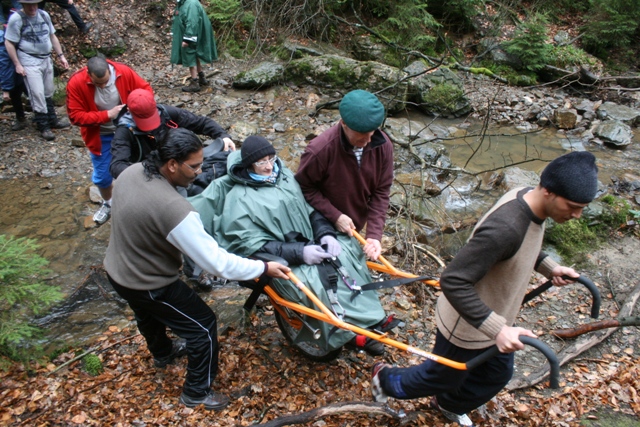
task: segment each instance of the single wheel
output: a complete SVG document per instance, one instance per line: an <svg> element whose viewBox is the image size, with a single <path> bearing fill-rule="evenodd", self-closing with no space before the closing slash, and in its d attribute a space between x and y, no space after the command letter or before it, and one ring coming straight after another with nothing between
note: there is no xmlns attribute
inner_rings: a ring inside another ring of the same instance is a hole
<svg viewBox="0 0 640 427"><path fill-rule="evenodd" d="M300 330L300 328L305 327L298 319L292 319L295 326L288 322L277 309L274 313L279 327L288 342L307 358L314 361L321 362L328 362L333 360L338 357L341 352L342 348L331 350L324 349L321 345L311 341L300 342L296 343L295 340ZM286 310L284 307L282 310Z"/></svg>

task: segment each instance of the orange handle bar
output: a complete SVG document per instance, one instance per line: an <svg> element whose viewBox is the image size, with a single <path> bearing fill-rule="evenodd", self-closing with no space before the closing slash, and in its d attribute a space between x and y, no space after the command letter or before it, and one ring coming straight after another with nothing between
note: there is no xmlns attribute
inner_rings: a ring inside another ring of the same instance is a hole
<svg viewBox="0 0 640 427"><path fill-rule="evenodd" d="M381 255L377 258L380 262L380 263L369 261L367 261L367 266L371 269L379 272L386 273L392 276L408 278L413 278L418 277L417 275L405 272L397 269L387 260ZM367 244L366 240L356 231L352 229L353 236L363 245ZM435 280L426 280L422 282L432 286L439 287L439 281Z"/></svg>
<svg viewBox="0 0 640 427"><path fill-rule="evenodd" d="M264 290L274 303L291 309L345 330L351 331L357 334L363 335L399 349L425 358L458 370L469 370L468 363L463 363L444 358L389 338L385 334L381 334L365 329L359 327L343 321L334 315L332 311L326 307L318 297L293 273L289 271L288 275L295 286L299 289L320 309L320 312L293 302L288 301L279 296L269 285L265 286Z"/></svg>

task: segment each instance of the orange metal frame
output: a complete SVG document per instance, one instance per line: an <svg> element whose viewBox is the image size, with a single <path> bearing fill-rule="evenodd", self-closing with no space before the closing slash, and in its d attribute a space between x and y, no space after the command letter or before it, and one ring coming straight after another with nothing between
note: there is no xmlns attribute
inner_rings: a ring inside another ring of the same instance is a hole
<svg viewBox="0 0 640 427"><path fill-rule="evenodd" d="M392 339L385 334L380 334L348 323L340 319L328 308L322 302L293 272L288 273L291 282L307 296L320 311L284 299L272 288L268 285L264 287L264 291L270 299L274 307L283 317L287 321L296 328L303 327L300 321L287 315L283 307L330 324L337 327L362 335L407 352L436 362L458 370L467 370L467 364L444 358ZM367 263L371 269L389 274L393 276L410 278L418 276L398 270L389 263L384 257L379 256L380 263ZM433 286L439 286L439 282L435 280L427 280L423 282ZM354 232L354 236L363 244L367 243L360 235Z"/></svg>

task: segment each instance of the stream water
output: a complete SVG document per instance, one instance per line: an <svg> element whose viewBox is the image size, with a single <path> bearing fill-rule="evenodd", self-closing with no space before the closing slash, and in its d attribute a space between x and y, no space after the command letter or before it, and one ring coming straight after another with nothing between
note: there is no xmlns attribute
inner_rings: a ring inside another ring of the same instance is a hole
<svg viewBox="0 0 640 427"><path fill-rule="evenodd" d="M36 239L40 246L39 253L50 261L49 267L54 272L49 281L60 287L66 296L66 300L38 322L47 332L46 343L68 342L79 343L90 341L112 325L128 324L125 314L130 314L125 304L114 298L101 266L110 231L109 223L99 228L85 228L84 223L97 206L89 201L90 176L68 172L57 176L45 177L32 176L26 179L0 179L0 234L5 234ZM473 123L464 130L459 130L444 142L454 166L463 167L474 172L491 169L514 163L523 169L539 172L546 165L542 160L528 161L533 158L549 160L568 151L573 146L582 147L581 143L570 140L550 129L521 136L515 128L491 128L480 147L478 138L472 135L480 129L480 124ZM635 143L623 150L590 146L589 150L597 156L600 169L600 181L608 185L612 176L639 176L640 154L640 141L637 136ZM232 300L239 293L236 287L220 289L204 296L209 303L216 305L215 310L225 312L221 305L238 306ZM446 127L459 126L461 122L440 120L436 123ZM425 124L431 122L430 118L411 117L412 120L423 120ZM225 315L219 313L221 323L225 323ZM485 205L492 204L493 200L484 200ZM471 161L465 166L471 156Z"/></svg>

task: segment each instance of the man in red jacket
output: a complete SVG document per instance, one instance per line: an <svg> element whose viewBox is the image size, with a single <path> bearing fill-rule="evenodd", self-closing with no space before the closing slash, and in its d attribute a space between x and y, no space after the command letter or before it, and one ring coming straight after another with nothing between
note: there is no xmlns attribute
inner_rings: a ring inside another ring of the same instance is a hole
<svg viewBox="0 0 640 427"><path fill-rule="evenodd" d="M116 127L114 121L127 101L128 96L134 89L143 89L153 93L151 86L128 66L99 57L93 57L88 62L87 66L74 73L67 84L67 111L72 124L79 126L83 140L89 150L94 170L92 177L92 181L99 189L103 202L99 210L93 216L94 221L100 225L109 219L111 212L112 183L113 179L109 171L111 160L111 143Z"/></svg>

